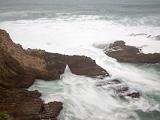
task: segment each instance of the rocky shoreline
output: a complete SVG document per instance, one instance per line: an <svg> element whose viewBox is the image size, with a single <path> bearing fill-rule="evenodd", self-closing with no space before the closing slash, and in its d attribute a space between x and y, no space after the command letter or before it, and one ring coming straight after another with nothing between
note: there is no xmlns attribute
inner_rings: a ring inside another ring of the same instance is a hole
<svg viewBox="0 0 160 120"><path fill-rule="evenodd" d="M123 99L127 97L136 98L140 98L140 93L137 91L130 88L126 85L120 80L116 79L102 79L108 76L110 76L108 72L104 69L96 64L96 62L90 58L85 56L80 56L76 55L72 56L55 53L50 53L43 50L37 49L23 49L21 45L14 43L11 39L8 33L4 30L0 30L0 92L0 112L7 113L9 116L9 120L57 120L57 118L63 108L63 103L58 101L54 101L47 104L40 98L42 94L37 91L31 91L25 90L28 88L34 83L35 79L42 79L47 81L60 79L60 75L63 74L67 65L70 69L73 74L79 75L83 75L89 77L97 77L101 79L96 85L97 88L100 89L112 90L115 95L114 97L118 96ZM117 41L107 47L106 48L106 44L99 47L105 47L105 53L107 55L116 59L121 62L142 63L160 63L160 58L158 53L152 54L145 54L141 53L140 49L132 46L127 46L124 41Z"/></svg>
<svg viewBox="0 0 160 120"><path fill-rule="evenodd" d="M4 30L0 30L0 92L0 112L4 112L9 114L11 120L57 120L57 117L60 113L63 107L63 103L56 101L46 104L44 102L40 97L42 95L37 91L27 91L26 88L30 87L34 82L35 79L52 80L59 79L61 74L63 74L67 64L73 73L79 75L84 75L90 77L100 77L102 78L109 75L106 70L97 65L95 61L88 57L84 56L71 56L45 52L44 50L32 49L26 49L28 50L23 49L21 45L14 43L11 39L8 33Z"/></svg>

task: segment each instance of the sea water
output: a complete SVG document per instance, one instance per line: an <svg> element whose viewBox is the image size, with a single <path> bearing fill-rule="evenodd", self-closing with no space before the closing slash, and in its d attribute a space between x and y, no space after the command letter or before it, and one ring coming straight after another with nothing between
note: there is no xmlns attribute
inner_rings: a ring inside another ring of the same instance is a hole
<svg viewBox="0 0 160 120"><path fill-rule="evenodd" d="M39 90L42 94L42 98L45 102L58 101L62 101L64 107L59 117L60 120L160 120L160 64L139 64L119 63L113 58L109 57L104 54L103 49L96 48L95 46L101 44L108 44L118 40L124 40L129 45L140 47L144 53L151 53L160 52L160 41L156 36L160 35L160 0L88 0L32 0L28 1L22 0L0 0L0 28L8 31L13 41L21 44L25 48L39 48L47 51L69 55L84 55L96 60L96 63L108 71L111 76L111 79L118 79L131 88L140 92L141 96L139 99L133 99L129 98L125 101L116 97L112 97L116 94L107 89L102 89L95 86L101 79L75 75L66 67L65 73L61 75L61 79L59 80L50 81L36 80L34 84L28 90Z"/></svg>

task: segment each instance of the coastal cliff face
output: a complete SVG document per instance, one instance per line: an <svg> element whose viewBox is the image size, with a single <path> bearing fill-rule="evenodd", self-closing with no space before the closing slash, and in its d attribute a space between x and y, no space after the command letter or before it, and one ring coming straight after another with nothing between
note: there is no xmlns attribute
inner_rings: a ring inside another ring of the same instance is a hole
<svg viewBox="0 0 160 120"><path fill-rule="evenodd" d="M1 49L2 49L12 57L26 70L35 69L41 72L45 72L45 64L44 60L37 57L32 56L27 53L27 51L22 48L21 45L17 44L14 43L11 39L9 35L6 31L2 30L0 30L0 45Z"/></svg>
<svg viewBox="0 0 160 120"><path fill-rule="evenodd" d="M49 53L42 50L35 50L31 49L25 50L19 44L15 44L11 39L8 33L4 30L0 30L0 92L0 112L5 112L10 115L13 120L32 120L49 119L56 120L62 108L62 102L53 102L46 104L40 99L41 94L37 91L28 91L24 89L30 87L33 83L35 79L52 80L59 79L61 74L63 74L67 64L73 73L79 75L83 75L91 77L95 77L99 76L104 77L109 75L106 70L97 65L95 61L88 57L82 56L71 56L63 55L55 53Z"/></svg>

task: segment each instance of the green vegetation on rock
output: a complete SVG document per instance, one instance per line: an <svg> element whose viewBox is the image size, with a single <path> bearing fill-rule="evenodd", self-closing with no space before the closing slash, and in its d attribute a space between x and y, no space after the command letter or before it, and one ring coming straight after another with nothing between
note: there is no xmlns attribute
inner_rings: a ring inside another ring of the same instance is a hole
<svg viewBox="0 0 160 120"><path fill-rule="evenodd" d="M4 112L0 112L0 120L8 120L9 116L8 114Z"/></svg>

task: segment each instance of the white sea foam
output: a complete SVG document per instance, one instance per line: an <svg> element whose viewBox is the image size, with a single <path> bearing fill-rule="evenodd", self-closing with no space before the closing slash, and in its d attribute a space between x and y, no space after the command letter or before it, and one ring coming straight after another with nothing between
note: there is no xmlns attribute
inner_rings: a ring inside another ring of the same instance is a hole
<svg viewBox="0 0 160 120"><path fill-rule="evenodd" d="M77 50L86 48L90 46L94 43L96 42L105 43L109 43L118 40L122 40L126 41L126 43L130 45L134 45L139 47L144 46L143 49L142 47L143 52L160 52L160 41L157 41L152 39L145 36L130 36L130 34L134 34L143 33L154 36L158 35L160 32L160 28L158 27L146 26L132 26L119 24L112 21L101 20L97 18L99 17L97 16L74 16L72 17L66 18L60 17L52 19L25 20L24 20L5 22L0 23L0 27L9 31L11 36L16 42L20 43L26 48L30 47L33 48L41 48L50 51L55 52L59 52L68 54L77 54L76 52Z"/></svg>

